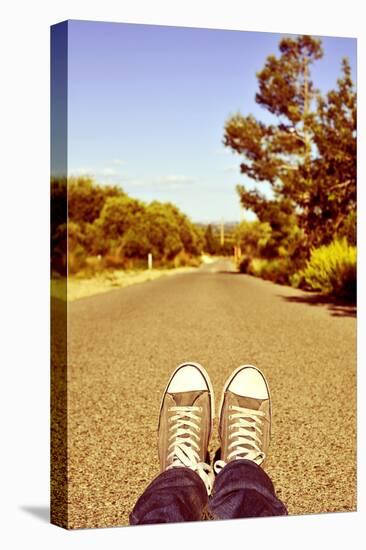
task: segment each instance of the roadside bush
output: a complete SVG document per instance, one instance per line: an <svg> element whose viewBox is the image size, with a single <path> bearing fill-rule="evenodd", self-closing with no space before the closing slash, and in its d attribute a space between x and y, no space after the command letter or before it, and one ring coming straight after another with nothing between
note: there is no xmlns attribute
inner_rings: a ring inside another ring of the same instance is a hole
<svg viewBox="0 0 366 550"><path fill-rule="evenodd" d="M269 260L265 259L260 259L258 258L251 261L248 267L247 273L274 282L281 284L289 284L290 280L291 270L291 265L289 259L281 258Z"/></svg>
<svg viewBox="0 0 366 550"><path fill-rule="evenodd" d="M239 261L239 272L244 274L248 273L252 259L250 256L246 255L245 255L241 257Z"/></svg>
<svg viewBox="0 0 366 550"><path fill-rule="evenodd" d="M107 269L123 269L127 266L125 261L120 255L116 254L107 254L103 259L103 266Z"/></svg>
<svg viewBox="0 0 366 550"><path fill-rule="evenodd" d="M197 267L201 264L201 260L200 257L194 256L192 256L188 254L183 250L182 249L168 265L168 267L172 267L176 268L181 267Z"/></svg>
<svg viewBox="0 0 366 550"><path fill-rule="evenodd" d="M305 290L312 290L312 287L306 282L304 274L304 271L298 271L290 275L289 279L291 286L295 288L299 288Z"/></svg>
<svg viewBox="0 0 366 550"><path fill-rule="evenodd" d="M88 256L85 260L81 269L74 273L77 277L84 278L91 278L101 273L104 269L103 259L102 256Z"/></svg>
<svg viewBox="0 0 366 550"><path fill-rule="evenodd" d="M356 263L357 257L356 247L348 244L347 240L344 238L340 240L335 240L329 244L312 250L310 258L303 272L304 280L309 284L312 289L320 291L324 293L346 298L351 299L356 299L356 286L357 272Z"/></svg>
<svg viewBox="0 0 366 550"><path fill-rule="evenodd" d="M70 274L74 274L86 267L87 254L83 246L78 244L72 249L74 250L69 250L68 259L68 271Z"/></svg>

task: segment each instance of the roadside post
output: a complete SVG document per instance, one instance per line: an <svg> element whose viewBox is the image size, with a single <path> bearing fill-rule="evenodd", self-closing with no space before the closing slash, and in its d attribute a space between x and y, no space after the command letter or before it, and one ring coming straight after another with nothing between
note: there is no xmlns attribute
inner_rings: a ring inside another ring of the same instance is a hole
<svg viewBox="0 0 366 550"><path fill-rule="evenodd" d="M152 265L153 261L152 257L152 253L148 253L148 270L152 270Z"/></svg>

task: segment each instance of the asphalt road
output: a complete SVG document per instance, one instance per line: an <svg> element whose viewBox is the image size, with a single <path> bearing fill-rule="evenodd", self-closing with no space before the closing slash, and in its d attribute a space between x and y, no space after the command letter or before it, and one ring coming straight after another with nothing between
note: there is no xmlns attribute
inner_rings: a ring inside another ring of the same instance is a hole
<svg viewBox="0 0 366 550"><path fill-rule="evenodd" d="M98 527L127 524L129 514L137 498L158 471L156 431L160 397L171 372L179 363L190 360L201 363L210 374L218 403L223 383L233 369L244 363L254 364L265 373L271 389L273 412L271 447L265 468L291 514L299 514L354 510L356 506L355 469L356 426L355 413L356 387L356 322L354 310L350 306L330 304L301 291L231 272L230 262L220 261L196 272L168 277L80 300L69 305L69 506L69 526L73 528ZM212 454L217 446L216 432L210 446Z"/></svg>

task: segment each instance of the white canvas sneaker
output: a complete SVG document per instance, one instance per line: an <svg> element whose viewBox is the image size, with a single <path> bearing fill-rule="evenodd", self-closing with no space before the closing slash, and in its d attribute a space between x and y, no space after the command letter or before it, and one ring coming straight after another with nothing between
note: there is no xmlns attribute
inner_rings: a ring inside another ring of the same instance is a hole
<svg viewBox="0 0 366 550"><path fill-rule="evenodd" d="M221 398L219 432L221 443L220 460L215 462L214 468L217 474L228 462L237 459L244 459L251 460L260 466L265 459L268 450L270 439L271 411L270 395L267 381L259 369L250 365L244 365L235 370L225 383Z"/></svg>
<svg viewBox="0 0 366 550"><path fill-rule="evenodd" d="M194 363L185 363L178 366L173 373L166 387L161 401L158 430L158 446L161 471L177 467L188 467L197 473L205 483L208 494L211 493L214 478L214 474L210 465L205 462L208 457L208 446L213 424L214 408L214 399L212 386L208 375L201 365Z"/></svg>

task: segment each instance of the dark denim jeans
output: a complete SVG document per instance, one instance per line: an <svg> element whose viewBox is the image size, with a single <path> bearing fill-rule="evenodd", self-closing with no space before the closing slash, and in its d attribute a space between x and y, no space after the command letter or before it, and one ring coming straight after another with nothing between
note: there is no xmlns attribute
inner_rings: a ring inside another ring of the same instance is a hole
<svg viewBox="0 0 366 550"><path fill-rule="evenodd" d="M248 460L240 459L228 463L216 477L211 498L208 497L205 485L199 476L193 471L187 468L174 468L163 472L152 481L138 500L130 516L130 525L194 521L202 519L203 513L206 508L212 517L216 519L223 519L255 517L287 515L287 510L284 504L276 497L273 483L261 467Z"/></svg>

